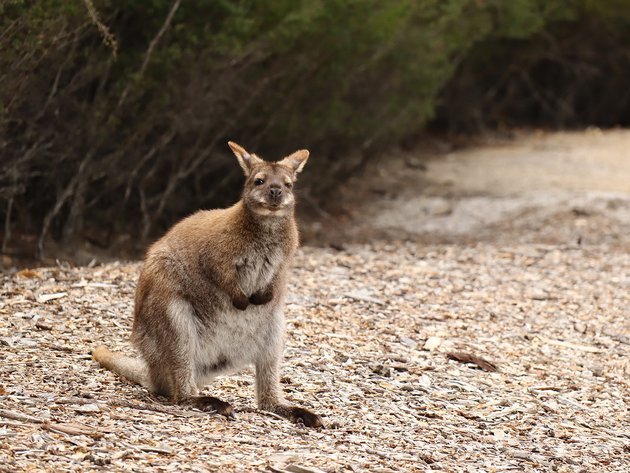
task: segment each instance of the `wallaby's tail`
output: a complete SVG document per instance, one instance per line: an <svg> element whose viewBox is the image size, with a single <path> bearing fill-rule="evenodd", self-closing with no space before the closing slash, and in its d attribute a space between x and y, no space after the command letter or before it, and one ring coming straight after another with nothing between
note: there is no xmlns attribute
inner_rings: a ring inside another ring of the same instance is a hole
<svg viewBox="0 0 630 473"><path fill-rule="evenodd" d="M104 346L99 346L92 351L93 358L104 368L115 372L136 383L141 385L153 392L153 387L149 375L148 368L144 360L130 357L117 353L112 352Z"/></svg>

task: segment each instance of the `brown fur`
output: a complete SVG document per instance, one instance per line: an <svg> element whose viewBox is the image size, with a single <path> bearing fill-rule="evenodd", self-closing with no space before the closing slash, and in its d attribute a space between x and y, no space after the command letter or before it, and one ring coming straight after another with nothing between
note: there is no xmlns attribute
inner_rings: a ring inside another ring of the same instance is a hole
<svg viewBox="0 0 630 473"><path fill-rule="evenodd" d="M198 389L215 376L253 363L256 368L256 389L259 407L313 427L323 426L321 418L305 409L287 405L281 399L279 378L284 322L282 310L286 285L287 268L298 243L298 231L294 216L293 184L308 158L308 151L300 150L276 163L266 162L234 143L229 142L246 176L242 199L230 208L198 212L178 223L149 249L136 291L132 338L143 359L132 359L100 347L93 351L94 358L103 366L125 376L155 392L168 396L175 402L189 404L231 415L233 407L219 399L197 395Z"/></svg>

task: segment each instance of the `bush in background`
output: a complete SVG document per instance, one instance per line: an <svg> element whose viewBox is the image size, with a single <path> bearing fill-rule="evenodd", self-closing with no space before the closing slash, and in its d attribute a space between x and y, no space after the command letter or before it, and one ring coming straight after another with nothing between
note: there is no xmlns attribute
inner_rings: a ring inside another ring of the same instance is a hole
<svg viewBox="0 0 630 473"><path fill-rule="evenodd" d="M309 0L199 0L191 3L178 0L86 0L77 3L58 0L7 0L0 7L0 214L3 224L3 251L9 251L18 239L30 234L41 256L49 239L69 243L85 240L106 248L118 234L127 233L144 242L196 208L222 206L236 200L242 177L224 143L230 138L272 160L298 148L309 147L313 156L302 184L305 201L312 202L377 151L422 131L437 109L436 125L446 129L505 123L504 109L525 120L531 110L518 104L532 101L525 82L514 90L509 79L493 97L487 90L511 68L520 67L537 83L553 84L548 94L556 93L572 75L544 82L544 64L531 58L548 53L545 41L579 32L585 23L615 18L614 24L592 40L610 41L610 34L626 37L629 8L619 1L500 0ZM614 61L614 53L606 50L599 68ZM565 47L558 63L572 62ZM587 115L597 122L593 98ZM536 123L559 116L551 113ZM579 50L593 53L596 46Z"/></svg>
<svg viewBox="0 0 630 473"><path fill-rule="evenodd" d="M460 132L477 132L489 129L525 126L560 128L572 128L592 125L606 127L630 125L630 90L626 85L630 76L630 2L623 0L583 0L569 2L557 9L553 21L519 35L492 33L476 44L459 66L442 90L432 128Z"/></svg>

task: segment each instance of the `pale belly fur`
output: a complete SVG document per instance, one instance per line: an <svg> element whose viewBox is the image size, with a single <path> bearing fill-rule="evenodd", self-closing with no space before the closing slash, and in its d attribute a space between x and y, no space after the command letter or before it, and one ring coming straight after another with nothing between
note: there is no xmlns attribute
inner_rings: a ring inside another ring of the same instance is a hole
<svg viewBox="0 0 630 473"><path fill-rule="evenodd" d="M282 342L284 319L280 306L250 306L244 311L229 309L218 315L217 323L209 327L199 326L190 303L180 299L171 302L169 314L178 332L188 338L188 359L192 360L193 376L193 383L200 389L218 375L234 372L246 366L253 364L267 351L277 349L277 344Z"/></svg>
<svg viewBox="0 0 630 473"><path fill-rule="evenodd" d="M205 386L217 375L233 372L253 363L265 352L278 350L278 344L282 344L282 336L284 329L284 318L282 310L282 301L275 300L267 305L249 305L245 311L238 310L232 306L228 298L211 318L212 322L203 326L189 302L183 299L172 300L168 312L176 331L189 342L182 345L188 347L187 359L192 360L193 378L192 382L199 388ZM243 257L236 262L241 286L247 294L263 289L270 283L282 260L280 251L272 252L265 258Z"/></svg>

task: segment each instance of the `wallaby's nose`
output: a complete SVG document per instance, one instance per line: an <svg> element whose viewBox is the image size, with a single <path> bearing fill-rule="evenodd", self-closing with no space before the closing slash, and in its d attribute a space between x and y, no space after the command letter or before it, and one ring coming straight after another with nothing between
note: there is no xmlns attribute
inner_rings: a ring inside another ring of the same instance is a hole
<svg viewBox="0 0 630 473"><path fill-rule="evenodd" d="M269 190L270 196L273 200L279 200L282 195L282 189L281 187L276 185L272 185Z"/></svg>

